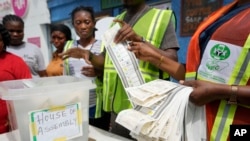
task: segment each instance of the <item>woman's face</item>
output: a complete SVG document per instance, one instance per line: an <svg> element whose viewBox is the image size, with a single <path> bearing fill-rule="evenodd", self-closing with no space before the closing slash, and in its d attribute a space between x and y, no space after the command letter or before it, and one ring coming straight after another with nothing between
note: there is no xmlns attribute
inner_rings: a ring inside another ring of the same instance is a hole
<svg viewBox="0 0 250 141"><path fill-rule="evenodd" d="M10 21L6 23L5 27L9 32L11 37L11 41L10 44L13 45L13 46L22 44L24 36L24 26L21 22L17 21Z"/></svg>
<svg viewBox="0 0 250 141"><path fill-rule="evenodd" d="M3 41L1 33L0 36L0 53L3 52L4 48L4 42Z"/></svg>
<svg viewBox="0 0 250 141"><path fill-rule="evenodd" d="M63 50L65 44L67 40L66 41L66 37L64 33L60 31L53 31L51 34L51 43L59 50Z"/></svg>
<svg viewBox="0 0 250 141"><path fill-rule="evenodd" d="M78 36L82 39L92 37L94 32L95 23L92 19L90 13L86 11L79 11L75 13L74 18L73 25L76 32Z"/></svg>

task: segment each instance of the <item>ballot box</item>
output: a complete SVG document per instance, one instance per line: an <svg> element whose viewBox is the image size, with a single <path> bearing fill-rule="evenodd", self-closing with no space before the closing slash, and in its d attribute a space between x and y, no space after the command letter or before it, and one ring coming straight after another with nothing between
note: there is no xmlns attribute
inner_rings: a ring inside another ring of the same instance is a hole
<svg viewBox="0 0 250 141"><path fill-rule="evenodd" d="M58 76L56 77L47 77L0 82L0 95L3 100L6 100L9 114L9 120L12 131L16 131L11 136L13 141L54 141L59 140L82 141L88 141L88 122L89 90L95 88L96 86L93 81L69 76Z"/></svg>

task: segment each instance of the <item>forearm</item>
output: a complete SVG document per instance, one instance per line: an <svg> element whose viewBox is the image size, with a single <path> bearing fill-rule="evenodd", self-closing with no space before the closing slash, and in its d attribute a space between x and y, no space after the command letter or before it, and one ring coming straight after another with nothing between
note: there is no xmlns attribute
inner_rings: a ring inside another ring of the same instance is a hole
<svg viewBox="0 0 250 141"><path fill-rule="evenodd" d="M170 76L177 80L184 80L185 78L185 67L184 65L177 62L171 59L170 59L162 54L157 54L159 55L151 58L153 59L149 62L154 65L163 71L167 72Z"/></svg>
<svg viewBox="0 0 250 141"><path fill-rule="evenodd" d="M152 56L149 62L157 67L163 71L167 72L170 76L177 80L184 80L185 78L185 66L182 64L178 62L177 53L176 55L176 50L172 49L169 49L165 51L161 50L154 50L156 51L152 53Z"/></svg>
<svg viewBox="0 0 250 141"><path fill-rule="evenodd" d="M239 104L243 104L248 105L250 106L250 86L238 86L238 90L237 99L239 103Z"/></svg>

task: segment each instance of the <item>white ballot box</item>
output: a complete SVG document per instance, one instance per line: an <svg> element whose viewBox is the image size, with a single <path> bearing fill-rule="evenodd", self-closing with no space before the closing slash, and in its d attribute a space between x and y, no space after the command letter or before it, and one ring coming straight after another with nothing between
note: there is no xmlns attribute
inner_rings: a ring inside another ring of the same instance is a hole
<svg viewBox="0 0 250 141"><path fill-rule="evenodd" d="M129 139L126 138L112 133L98 128L93 126L89 125L89 134L88 132L89 137L88 141L131 141L133 140ZM13 134L17 133L19 131L12 131L7 133L1 134L0 135L0 141L13 141L13 137L12 139Z"/></svg>
<svg viewBox="0 0 250 141"><path fill-rule="evenodd" d="M10 123L12 130L18 131L18 133L15 132L11 135L12 141L50 141L59 140L82 141L88 141L88 120L89 90L94 88L97 86L90 80L84 80L79 78L68 76L59 76L57 77L52 77L28 79L22 80L6 81L0 83L0 92L1 98L7 101Z"/></svg>

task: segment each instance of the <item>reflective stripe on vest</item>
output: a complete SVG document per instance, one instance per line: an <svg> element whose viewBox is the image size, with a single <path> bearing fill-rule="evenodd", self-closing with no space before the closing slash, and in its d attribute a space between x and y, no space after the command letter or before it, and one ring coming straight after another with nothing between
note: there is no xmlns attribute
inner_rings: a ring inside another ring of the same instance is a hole
<svg viewBox="0 0 250 141"><path fill-rule="evenodd" d="M168 10L166 10L150 9L144 16L140 18L134 26L133 29L137 34L146 38L146 40L150 42L158 48L160 47L165 32L171 17L172 11ZM117 72L114 67L110 58L107 54L105 58L104 80L103 94L104 106L104 110L107 111L112 111L113 106L112 106L114 102L113 99L117 90L115 89L120 89L124 90L125 95L125 91L122 85L120 86L120 81L118 84L118 77ZM142 61L140 61L139 66L145 80L147 82L157 78L159 78L159 69L154 66L149 64ZM123 13L117 17L119 19L123 19L126 13L125 12ZM131 102L129 102L128 98L127 101L123 101L125 106L129 105L131 104L126 104ZM120 112L118 111L122 109L116 109L119 110L114 112ZM147 21L152 21L150 22Z"/></svg>
<svg viewBox="0 0 250 141"><path fill-rule="evenodd" d="M69 64L69 59L65 59L64 62L64 67L66 75L70 75ZM64 46L64 51L68 50L72 45L73 44L73 40L69 40L71 41L67 41L65 47Z"/></svg>
<svg viewBox="0 0 250 141"><path fill-rule="evenodd" d="M234 117L237 107L237 105L230 105L224 100L223 99L220 103L219 107L215 120L212 130L211 135L210 141L226 141L229 134L229 128L232 123L233 123ZM248 80L250 76L250 62L249 64L250 58L250 51L249 53L250 47L250 34L241 52L233 70L231 74L231 76L228 82L228 84L242 85L246 85ZM241 71L242 72L246 72L242 75L238 75L242 73L238 73Z"/></svg>
<svg viewBox="0 0 250 141"><path fill-rule="evenodd" d="M143 31L137 31L135 32L142 36L146 35L146 40L158 48L159 48L162 42L165 32L170 20L172 13L173 12L168 10L164 10L152 9L155 11L154 15L147 15L149 16L153 16L152 21L156 21L151 23L148 27L149 27L149 31L152 31L147 33ZM147 62L141 61L139 61L140 69L140 70L142 73L146 83L154 79L160 78L159 77L159 69L157 68L153 65ZM140 29L139 25L140 26L144 24L140 23L139 22L144 22L142 21L138 21L138 22L134 27L136 28L134 29ZM164 76L167 78L170 76L166 73L164 73ZM167 26L162 26L162 24L165 25Z"/></svg>
<svg viewBox="0 0 250 141"><path fill-rule="evenodd" d="M185 80L188 80L186 81L191 80L195 80L197 73L195 72L187 72L185 75Z"/></svg>
<svg viewBox="0 0 250 141"><path fill-rule="evenodd" d="M97 78L95 78L96 90L95 89L96 95L96 104L95 113L95 117L93 118L100 118L102 115L102 106L103 102L102 104L103 96L103 83Z"/></svg>

